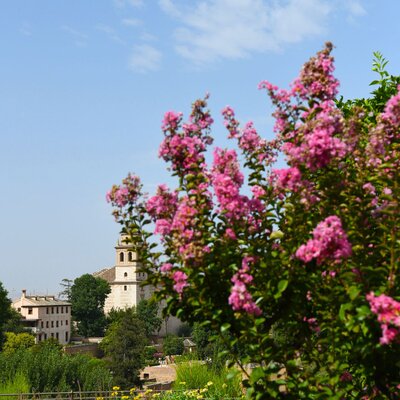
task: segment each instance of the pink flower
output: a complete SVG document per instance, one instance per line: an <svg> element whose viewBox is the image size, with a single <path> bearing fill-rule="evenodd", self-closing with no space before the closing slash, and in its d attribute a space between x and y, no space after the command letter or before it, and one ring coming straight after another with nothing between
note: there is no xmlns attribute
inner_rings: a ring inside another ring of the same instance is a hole
<svg viewBox="0 0 400 400"><path fill-rule="evenodd" d="M297 167L290 167L292 168L280 169L274 169L271 174L270 181L274 186L274 187L278 192L288 190L294 192L295 192L302 186L301 173Z"/></svg>
<svg viewBox="0 0 400 400"><path fill-rule="evenodd" d="M163 131L171 130L175 130L179 127L178 126L182 119L182 113L180 112L169 111L165 113L164 118L162 123L162 127L161 127Z"/></svg>
<svg viewBox="0 0 400 400"><path fill-rule="evenodd" d="M260 186L259 185L255 185L251 187L251 190L255 198L258 199L266 194L265 190Z"/></svg>
<svg viewBox="0 0 400 400"><path fill-rule="evenodd" d="M139 177L136 176L129 173L127 177L122 181L122 186L115 185L107 192L106 197L107 202L113 203L111 204L117 207L122 208L129 204L135 204L139 198L141 194L141 190L142 186Z"/></svg>
<svg viewBox="0 0 400 400"><path fill-rule="evenodd" d="M377 315L377 320L381 323L382 335L380 339L380 344L389 344L398 338L400 334L400 302L398 302L389 296L382 294L377 296L371 291L366 297L370 305L370 308L373 313Z"/></svg>
<svg viewBox="0 0 400 400"><path fill-rule="evenodd" d="M336 263L340 262L344 259L350 257L352 253L351 245L348 240L347 236L342 227L341 220L336 216L331 216L319 223L313 231L313 239L311 239L304 245L300 246L296 253L296 257L307 263L314 259L315 259L319 265L328 260L332 260Z"/></svg>
<svg viewBox="0 0 400 400"><path fill-rule="evenodd" d="M173 279L175 283L173 286L174 289L177 293L182 294L184 288L188 286L187 279L188 277L184 272L180 271L175 271L172 276Z"/></svg>
<svg viewBox="0 0 400 400"><path fill-rule="evenodd" d="M234 285L231 289L231 294L229 297L228 301L234 311L244 311L248 313L256 316L261 315L262 311L255 303L250 293L248 292L247 285L251 284L254 278L248 273L250 269L250 264L254 262L254 257L247 256L242 259L242 268L233 276L231 280Z"/></svg>
<svg viewBox="0 0 400 400"><path fill-rule="evenodd" d="M240 189L243 183L244 178L239 168L239 164L237 160L237 156L235 150L223 150L217 147L214 152L214 160L211 179L215 194L220 205L220 210L224 212L229 219L237 220L248 214L249 209L248 204L248 199L246 196L240 195Z"/></svg>
<svg viewBox="0 0 400 400"><path fill-rule="evenodd" d="M169 272L172 268L173 267L171 263L165 263L161 266L160 271L164 273Z"/></svg>

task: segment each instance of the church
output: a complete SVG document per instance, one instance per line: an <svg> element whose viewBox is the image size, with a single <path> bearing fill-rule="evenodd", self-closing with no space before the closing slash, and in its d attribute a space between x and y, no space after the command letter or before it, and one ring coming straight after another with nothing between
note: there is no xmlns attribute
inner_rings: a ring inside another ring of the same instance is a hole
<svg viewBox="0 0 400 400"><path fill-rule="evenodd" d="M115 247L116 253L116 263L113 267L104 269L93 274L93 276L106 280L110 285L111 291L105 302L104 311L107 315L112 308L117 309L129 308L137 305L142 300L149 299L153 292L151 286L141 286L142 282L146 279L146 273L140 271L141 265L138 259L137 255L127 243L127 235L121 234Z"/></svg>
<svg viewBox="0 0 400 400"><path fill-rule="evenodd" d="M115 263L113 267L103 269L97 272L93 273L93 276L104 279L109 283L111 290L110 294L106 298L104 309L105 314L109 313L111 309L123 309L137 306L140 301L150 299L154 291L154 287L148 285L144 286L142 285L147 276L145 272L141 271L142 266L138 258L137 254L128 243L128 235L121 234L115 247L116 254ZM163 336L169 333L176 333L181 325L181 321L175 317L170 316L164 319L159 334ZM162 308L160 304L160 315Z"/></svg>

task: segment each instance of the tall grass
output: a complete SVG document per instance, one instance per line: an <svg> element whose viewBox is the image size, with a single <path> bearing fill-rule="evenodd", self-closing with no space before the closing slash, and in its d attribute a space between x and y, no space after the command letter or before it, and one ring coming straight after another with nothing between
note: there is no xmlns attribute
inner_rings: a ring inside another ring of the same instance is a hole
<svg viewBox="0 0 400 400"><path fill-rule="evenodd" d="M17 373L13 379L8 379L7 381L0 383L0 394L13 394L28 393L30 388L29 382L25 376L21 373ZM15 400L11 397L5 396L1 396L2 400Z"/></svg>
<svg viewBox="0 0 400 400"><path fill-rule="evenodd" d="M211 397L216 399L231 398L241 398L243 395L243 389L241 383L240 374L229 374L234 376L227 380L227 375L231 371L224 367L218 369L212 366L209 366L200 361L191 361L180 363L176 366L177 377L173 388L177 390L190 389L196 389L207 388L207 397Z"/></svg>

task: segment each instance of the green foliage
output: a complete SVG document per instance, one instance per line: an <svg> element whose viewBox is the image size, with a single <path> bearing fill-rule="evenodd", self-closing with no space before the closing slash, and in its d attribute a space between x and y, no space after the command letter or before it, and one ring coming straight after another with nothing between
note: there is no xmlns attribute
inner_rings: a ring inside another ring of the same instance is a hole
<svg viewBox="0 0 400 400"><path fill-rule="evenodd" d="M177 335L181 337L190 337L192 334L193 328L188 323L184 323L180 325L177 332Z"/></svg>
<svg viewBox="0 0 400 400"><path fill-rule="evenodd" d="M71 301L71 289L74 281L70 279L65 278L61 280L60 286L61 286L63 290L59 293L59 298L63 299L69 302Z"/></svg>
<svg viewBox="0 0 400 400"><path fill-rule="evenodd" d="M0 281L0 349L2 345L4 340L4 336L5 326L12 316L11 304L11 300L8 297L8 293L3 286L3 285Z"/></svg>
<svg viewBox="0 0 400 400"><path fill-rule="evenodd" d="M0 394L11 394L24 393L28 393L30 392L30 388L29 383L25 375L24 375L20 372L18 372L13 378L8 380L4 382L0 382ZM7 397L2 395L2 399L7 399Z"/></svg>
<svg viewBox="0 0 400 400"><path fill-rule="evenodd" d="M4 352L0 353L0 386L14 384L20 388L19 391L32 392L41 392L72 391L87 390L85 391L109 390L112 384L112 378L109 371L101 360L97 360L85 355L69 355L65 354L51 341L44 341L43 344L36 345L29 349L21 349L11 352Z"/></svg>
<svg viewBox="0 0 400 400"><path fill-rule="evenodd" d="M176 368L177 377L173 388L177 390L188 389L192 389L207 388L203 395L206 398L214 399L233 398L242 398L243 390L241 384L241 380L240 375L237 370L229 370L225 368L212 368L198 361L193 361L189 362L179 363Z"/></svg>
<svg viewBox="0 0 400 400"><path fill-rule="evenodd" d="M144 323L147 338L148 337L157 334L161 326L162 320L159 316L159 307L158 303L153 301L147 300L141 300L138 304L136 310L137 317Z"/></svg>
<svg viewBox="0 0 400 400"><path fill-rule="evenodd" d="M183 353L184 349L183 338L177 336L172 334L168 334L163 340L163 353L166 355L180 355Z"/></svg>
<svg viewBox="0 0 400 400"><path fill-rule="evenodd" d="M22 315L16 310L12 307L10 307L10 312L8 320L7 320L3 326L4 333L5 332L22 333L26 330L21 322L22 318Z"/></svg>
<svg viewBox="0 0 400 400"><path fill-rule="evenodd" d="M105 299L111 290L108 282L100 278L96 278L90 274L85 274L80 277L76 278L70 292L70 299L72 306L72 315L78 326L78 333L84 337L97 336L103 336L106 323L106 319L103 310Z"/></svg>
<svg viewBox="0 0 400 400"><path fill-rule="evenodd" d="M18 333L16 334L12 332L6 332L5 335L6 339L3 347L3 351L8 353L17 351L23 349L27 349L33 347L35 343L35 339L33 335L29 333Z"/></svg>
<svg viewBox="0 0 400 400"><path fill-rule="evenodd" d="M121 312L108 328L105 336L101 343L101 346L108 360L109 367L113 373L114 381L117 385L128 388L132 387L140 383L139 376L140 369L144 367L145 363L144 353L147 342L144 323L130 310L126 310Z"/></svg>

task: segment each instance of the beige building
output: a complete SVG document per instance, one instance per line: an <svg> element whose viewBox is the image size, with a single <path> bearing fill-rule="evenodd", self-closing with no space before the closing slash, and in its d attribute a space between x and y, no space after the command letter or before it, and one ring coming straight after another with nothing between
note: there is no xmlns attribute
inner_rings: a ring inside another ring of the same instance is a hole
<svg viewBox="0 0 400 400"><path fill-rule="evenodd" d="M115 247L116 253L116 263L113 267L107 268L93 274L93 276L101 278L107 281L110 285L111 291L105 301L104 312L109 313L111 309L123 309L137 306L140 301L151 297L154 291L154 287L141 285L148 275L140 270L142 266L131 246L127 244L127 235L121 234ZM160 335L164 335L168 333L176 333L182 322L176 318L171 316L164 320L160 330Z"/></svg>
<svg viewBox="0 0 400 400"><path fill-rule="evenodd" d="M116 252L116 263L114 267L104 269L93 274L95 276L105 280L110 284L111 292L105 301L104 312L109 313L112 308L117 309L129 308L137 305L142 300L150 298L152 293L152 288L149 286L144 287L140 285L146 278L146 273L140 271L141 265L138 260L137 255L126 242L127 235L121 235L115 248Z"/></svg>
<svg viewBox="0 0 400 400"><path fill-rule="evenodd" d="M55 338L63 345L69 343L70 339L71 323L71 304L67 302L57 299L53 296L41 296L37 295L31 296L26 296L26 290L23 290L21 298L13 302L12 305L23 317L23 323L26 328L30 329L35 336L36 343L49 338Z"/></svg>

